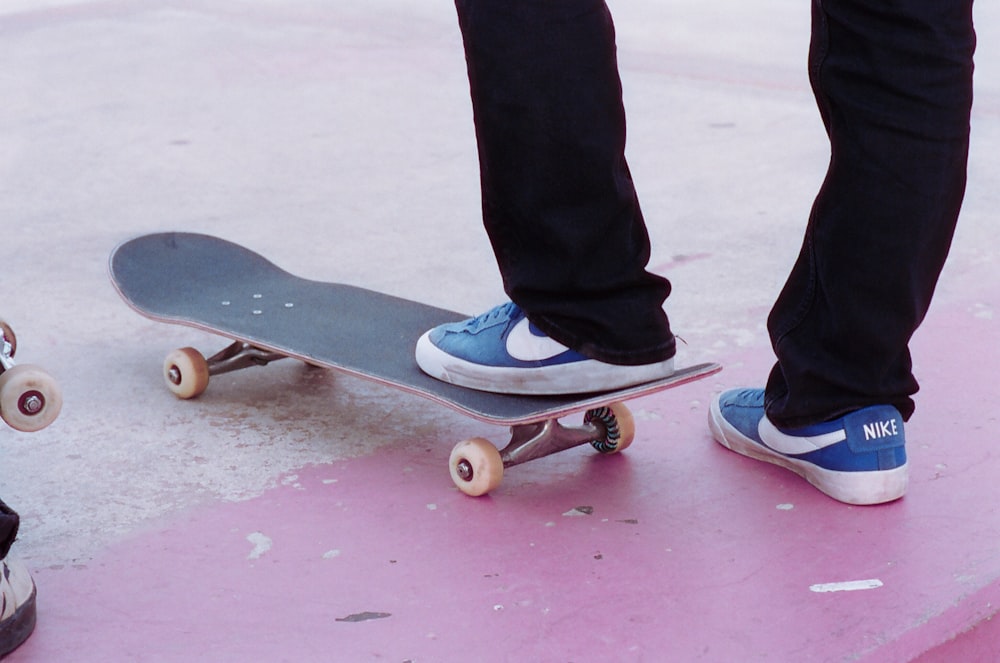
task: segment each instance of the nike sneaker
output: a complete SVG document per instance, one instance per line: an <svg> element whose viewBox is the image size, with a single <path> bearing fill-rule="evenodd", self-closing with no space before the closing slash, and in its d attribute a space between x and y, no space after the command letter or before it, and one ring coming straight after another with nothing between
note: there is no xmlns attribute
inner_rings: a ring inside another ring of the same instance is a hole
<svg viewBox="0 0 1000 663"><path fill-rule="evenodd" d="M646 365L628 366L611 364L590 359L550 338L534 326L517 304L507 303L476 317L461 322L442 325L427 332L418 340L415 353L418 365L427 374L443 381L468 388L497 393L532 395L574 394L608 390L630 386L670 376L674 370L673 359Z"/></svg>
<svg viewBox="0 0 1000 663"><path fill-rule="evenodd" d="M765 415L763 389L737 389L721 393L712 403L709 414L709 426L716 441L726 448L746 456L778 465L799 475L828 496L849 504L866 505L890 502L903 496L909 483L903 423L900 413L890 404L868 407L828 422L797 429L777 428Z"/></svg>

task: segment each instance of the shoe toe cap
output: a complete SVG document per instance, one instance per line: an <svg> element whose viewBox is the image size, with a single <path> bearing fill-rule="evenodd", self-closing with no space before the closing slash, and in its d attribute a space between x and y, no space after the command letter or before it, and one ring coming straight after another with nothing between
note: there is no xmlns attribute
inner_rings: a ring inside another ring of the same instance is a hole
<svg viewBox="0 0 1000 663"><path fill-rule="evenodd" d="M724 392L717 397L718 414L725 423L746 437L759 442L758 426L764 414L764 393L762 389L746 389L735 389Z"/></svg>

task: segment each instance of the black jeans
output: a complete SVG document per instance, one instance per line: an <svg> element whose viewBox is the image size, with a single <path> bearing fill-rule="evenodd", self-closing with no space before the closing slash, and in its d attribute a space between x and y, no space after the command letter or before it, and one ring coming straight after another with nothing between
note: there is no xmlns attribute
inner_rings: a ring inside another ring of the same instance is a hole
<svg viewBox="0 0 1000 663"><path fill-rule="evenodd" d="M0 560L5 558L10 548L16 539L19 527L19 516L0 499Z"/></svg>
<svg viewBox="0 0 1000 663"><path fill-rule="evenodd" d="M767 384L767 413L779 426L813 423L874 403L894 403L908 418L915 388L907 342L925 314L950 244L965 188L974 41L970 0L815 0L810 74L832 147L830 170L810 217L802 252L768 320L778 362ZM509 296L549 335L600 360L638 364L672 356L675 344L661 306L671 287L666 280L648 273L649 240L624 155L625 126L611 17L603 0L456 0L468 65L480 160L484 219Z"/></svg>
<svg viewBox="0 0 1000 663"><path fill-rule="evenodd" d="M590 357L614 363L641 364L666 359L674 355L675 343L662 307L671 287L666 280L645 271L650 253L649 239L624 154L625 123L612 20L603 0L456 0L465 45L481 168L483 217L509 297L526 311L533 322L550 336Z"/></svg>
<svg viewBox="0 0 1000 663"><path fill-rule="evenodd" d="M829 169L810 216L801 253L769 317L768 326L778 361L768 381L765 401L769 418L778 425L797 426L832 418L871 404L894 404L907 419L915 409L910 396L917 391L907 344L927 311L950 246L965 190L975 41L971 0L813 0L813 23L809 62L810 80L832 145Z"/></svg>

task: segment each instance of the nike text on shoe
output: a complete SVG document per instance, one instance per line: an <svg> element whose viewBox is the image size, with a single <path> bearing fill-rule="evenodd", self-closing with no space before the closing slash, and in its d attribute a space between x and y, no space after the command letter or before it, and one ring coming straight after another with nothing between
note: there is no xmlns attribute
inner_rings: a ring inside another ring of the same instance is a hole
<svg viewBox="0 0 1000 663"><path fill-rule="evenodd" d="M767 418L764 411L764 393L762 389L737 389L722 393L713 401L709 414L709 426L716 441L731 450L752 458L772 463L797 473L830 497L849 504L866 505L890 502L903 496L909 483L902 416L893 406L885 405L868 407L829 422L792 430L777 429Z"/></svg>
<svg viewBox="0 0 1000 663"><path fill-rule="evenodd" d="M639 366L614 365L590 359L549 338L530 323L522 310L512 302L497 307L478 317L456 323L442 325L427 332L417 342L415 355L418 364L425 373L440 380L464 387L497 393L532 395L573 394L622 388L670 376L673 372L673 359Z"/></svg>

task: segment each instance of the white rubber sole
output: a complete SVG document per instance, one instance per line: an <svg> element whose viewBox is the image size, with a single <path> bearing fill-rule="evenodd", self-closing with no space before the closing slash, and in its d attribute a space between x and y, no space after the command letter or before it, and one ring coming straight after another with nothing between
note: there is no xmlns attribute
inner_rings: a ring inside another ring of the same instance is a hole
<svg viewBox="0 0 1000 663"><path fill-rule="evenodd" d="M825 469L808 462L778 454L748 438L734 427L722 416L718 398L714 398L708 416L708 424L715 440L724 447L742 455L782 467L802 477L823 493L838 501L854 505L872 505L890 502L903 497L908 486L908 463L890 470L874 471L842 472Z"/></svg>
<svg viewBox="0 0 1000 663"><path fill-rule="evenodd" d="M418 340L415 351L418 367L432 377L462 387L488 392L518 395L558 395L613 390L668 377L674 373L674 358L658 363L635 366L616 365L590 360L539 368L492 367L473 363L452 356L440 350L430 341L428 332Z"/></svg>

